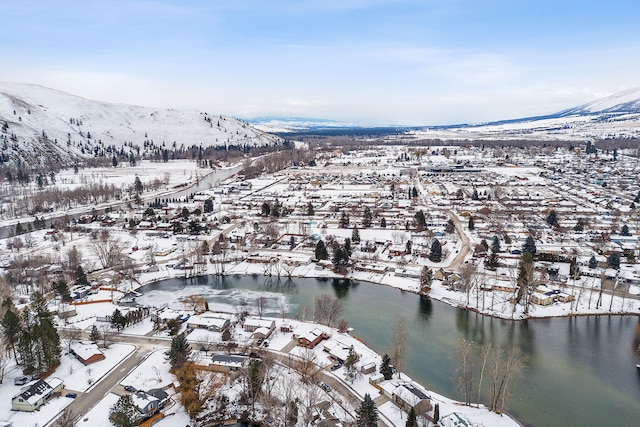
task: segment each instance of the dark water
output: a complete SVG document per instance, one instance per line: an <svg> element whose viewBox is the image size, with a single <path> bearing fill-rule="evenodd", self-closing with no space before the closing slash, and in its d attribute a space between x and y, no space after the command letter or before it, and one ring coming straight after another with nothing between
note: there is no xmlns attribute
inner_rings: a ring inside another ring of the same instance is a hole
<svg viewBox="0 0 640 427"><path fill-rule="evenodd" d="M435 301L424 300L413 294L374 284L336 280L297 279L292 282L266 281L264 277L211 277L190 280L176 279L163 281L144 287L145 297L170 301L182 294L203 293L211 303L235 304L243 297L250 301L259 292L266 292L271 315L279 315L282 300L287 300L290 317L296 316L302 307L307 307L307 318L311 319L312 301L315 296L326 293L341 299L345 308L342 315L354 329L353 334L361 338L377 353L390 352L395 316L403 316L409 333L409 342L405 371L428 388L457 399L453 376L455 348L461 339L477 342L509 343L518 345L529 357L524 375L513 387L506 403L507 409L525 424L535 426L625 426L640 425L640 371L635 367L640 361L636 331L640 318L634 316L586 317L531 320L524 322L513 322L489 318Z"/></svg>

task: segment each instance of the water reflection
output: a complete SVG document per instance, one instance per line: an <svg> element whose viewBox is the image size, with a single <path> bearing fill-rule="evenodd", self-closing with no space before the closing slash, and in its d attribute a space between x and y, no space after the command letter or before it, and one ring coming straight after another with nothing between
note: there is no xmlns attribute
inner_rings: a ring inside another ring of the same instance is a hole
<svg viewBox="0 0 640 427"><path fill-rule="evenodd" d="M343 279L334 278L332 281L332 285L336 298L341 299L346 298L349 294L349 289L352 284L349 279Z"/></svg>
<svg viewBox="0 0 640 427"><path fill-rule="evenodd" d="M418 299L419 307L419 318L426 323L428 322L432 315L433 311L433 305L431 299L427 297L421 297Z"/></svg>

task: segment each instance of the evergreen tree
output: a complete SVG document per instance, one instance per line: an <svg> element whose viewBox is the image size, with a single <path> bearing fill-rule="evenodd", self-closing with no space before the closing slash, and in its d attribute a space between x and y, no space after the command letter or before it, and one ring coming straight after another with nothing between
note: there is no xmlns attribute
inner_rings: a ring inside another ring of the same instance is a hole
<svg viewBox="0 0 640 427"><path fill-rule="evenodd" d="M288 405L289 405L288 413L286 423L287 426L295 426L297 423L298 419L298 415L299 409L296 400L291 400Z"/></svg>
<svg viewBox="0 0 640 427"><path fill-rule="evenodd" d="M609 256L607 261L610 268L616 269L616 270L620 268L620 257L618 253L616 252L612 252Z"/></svg>
<svg viewBox="0 0 640 427"><path fill-rule="evenodd" d="M552 209L549 213L546 219L546 221L549 225L553 226L557 226L558 224L558 220L557 211L554 209Z"/></svg>
<svg viewBox="0 0 640 427"><path fill-rule="evenodd" d="M356 227L358 226L354 226L352 231L352 235L351 239L354 243L358 243L361 241L358 228Z"/></svg>
<svg viewBox="0 0 640 427"><path fill-rule="evenodd" d="M386 228L387 222L386 224L386 219L383 217L382 216L380 223L380 227L382 228Z"/></svg>
<svg viewBox="0 0 640 427"><path fill-rule="evenodd" d="M278 199L276 198L271 208L271 213L270 211L271 216L276 217L284 216L282 210L282 206Z"/></svg>
<svg viewBox="0 0 640 427"><path fill-rule="evenodd" d="M492 252L499 253L501 252L500 241L498 237L499 236L494 236L493 241L492 239L491 250Z"/></svg>
<svg viewBox="0 0 640 427"><path fill-rule="evenodd" d="M489 248L488 241L487 243L486 239L482 239L480 243L480 244L484 249L485 252L487 252ZM499 245L499 242L498 243Z"/></svg>
<svg viewBox="0 0 640 427"><path fill-rule="evenodd" d="M109 421L116 427L135 427L142 421L142 417L130 394L123 394L118 400L109 410Z"/></svg>
<svg viewBox="0 0 640 427"><path fill-rule="evenodd" d="M269 203L265 201L263 203L261 207L261 211L263 216L269 216L271 211L271 207Z"/></svg>
<svg viewBox="0 0 640 427"><path fill-rule="evenodd" d="M485 267L489 270L495 271L499 266L499 258L497 253L492 251L490 255L486 258L484 263Z"/></svg>
<svg viewBox="0 0 640 427"><path fill-rule="evenodd" d="M472 231L473 231L475 227L474 223L473 216L469 216L468 227L469 230Z"/></svg>
<svg viewBox="0 0 640 427"><path fill-rule="evenodd" d="M436 402L434 407L433 424L436 426L440 418L439 404L437 403Z"/></svg>
<svg viewBox="0 0 640 427"><path fill-rule="evenodd" d="M405 247L405 250L406 254L411 254L412 252L412 242L411 240L407 240Z"/></svg>
<svg viewBox="0 0 640 427"><path fill-rule="evenodd" d="M214 207L213 201L212 199L208 199L204 201L203 209L204 213L209 213L213 211Z"/></svg>
<svg viewBox="0 0 640 427"><path fill-rule="evenodd" d="M372 218L373 218L371 209L367 206L365 206L364 209L363 213L363 217L362 224L363 222L363 227L367 228L371 226L372 222Z"/></svg>
<svg viewBox="0 0 640 427"><path fill-rule="evenodd" d="M414 186L412 190L412 196L413 198L417 198L418 196L418 191L416 187Z"/></svg>
<svg viewBox="0 0 640 427"><path fill-rule="evenodd" d="M518 292L516 298L516 303L520 302L527 292L532 283L530 283L530 278L528 273L531 269L533 264L533 257L532 253L528 252L523 252L520 260L518 274L517 282L518 288ZM528 311L528 307L525 310L526 313Z"/></svg>
<svg viewBox="0 0 640 427"><path fill-rule="evenodd" d="M356 427L377 427L378 415L377 409L370 395L367 393L364 397L363 401L360 406L356 411L357 416L356 419Z"/></svg>
<svg viewBox="0 0 640 427"><path fill-rule="evenodd" d="M319 260L325 260L329 257L327 249L323 241L321 240L320 239L316 245L315 252L315 258Z"/></svg>
<svg viewBox="0 0 640 427"><path fill-rule="evenodd" d="M630 236L630 231L628 225L626 225L626 224L622 226L621 231L621 235L624 236Z"/></svg>
<svg viewBox="0 0 640 427"><path fill-rule="evenodd" d="M89 284L86 274L84 270L80 264L76 268L76 273L75 271L76 279L76 283L79 285L85 286Z"/></svg>
<svg viewBox="0 0 640 427"><path fill-rule="evenodd" d="M420 278L421 292L423 293L428 292L431 286L433 277L432 271L429 267L425 266L424 266L421 271Z"/></svg>
<svg viewBox="0 0 640 427"><path fill-rule="evenodd" d="M18 354L17 356L16 347L18 346L22 331L21 321L19 315L15 312L15 308L8 297L2 305L6 310L0 322L2 329L4 341L7 348L11 350L17 363L19 363Z"/></svg>
<svg viewBox="0 0 640 427"><path fill-rule="evenodd" d="M344 362L345 374L345 380L351 384L354 382L357 376L357 371L356 364L359 360L359 355L355 351L353 346L351 346L347 357Z"/></svg>
<svg viewBox="0 0 640 427"><path fill-rule="evenodd" d="M416 224L417 229L420 231L424 230L426 227L426 218L424 212L420 209L414 216L414 217Z"/></svg>
<svg viewBox="0 0 640 427"><path fill-rule="evenodd" d="M588 266L590 269L594 269L597 268L597 261L595 257L596 256L592 256L589 261Z"/></svg>
<svg viewBox="0 0 640 427"><path fill-rule="evenodd" d="M28 309L23 311L22 318L22 329L19 340L19 351L25 372L38 374L49 371L59 365L61 350L59 336L53 320L53 316L48 309L47 302L41 293L37 292L32 295L31 302Z"/></svg>
<svg viewBox="0 0 640 427"><path fill-rule="evenodd" d="M307 206L307 215L309 216L313 216L315 214L313 205L310 201Z"/></svg>
<svg viewBox="0 0 640 427"><path fill-rule="evenodd" d="M67 283L63 281L56 281L58 282L54 282L53 287L54 290L57 295L60 296L63 302L67 302L71 300L71 297L69 289Z"/></svg>
<svg viewBox="0 0 640 427"><path fill-rule="evenodd" d="M526 253L530 253L533 257L536 253L536 247L534 238L530 235L529 235L526 240L525 242L522 250L523 254Z"/></svg>
<svg viewBox="0 0 640 427"><path fill-rule="evenodd" d="M339 222L339 227L342 228L348 228L350 220L349 219L349 214L345 211L343 209Z"/></svg>
<svg viewBox="0 0 640 427"><path fill-rule="evenodd" d="M472 195L472 200L477 200L475 201L479 200L479 196L478 192L476 188L474 188Z"/></svg>
<svg viewBox="0 0 640 427"><path fill-rule="evenodd" d="M191 350L190 346L186 339L184 333L176 335L172 339L171 346L169 352L169 359L172 370L180 369L184 364L187 360L189 354Z"/></svg>
<svg viewBox="0 0 640 427"><path fill-rule="evenodd" d="M127 321L126 319L120 310L116 308L112 314L111 319L111 326L119 331L122 331L127 325Z"/></svg>
<svg viewBox="0 0 640 427"><path fill-rule="evenodd" d="M388 354L384 354L382 358L382 360L379 371L384 377L385 380L389 380L393 378L393 373L391 364L391 360Z"/></svg>
<svg viewBox="0 0 640 427"><path fill-rule="evenodd" d="M96 344L102 339L102 335L95 324L92 327L89 338L94 344Z"/></svg>
<svg viewBox="0 0 640 427"><path fill-rule="evenodd" d="M332 261L334 266L335 270L341 273L345 273L347 266L349 262L349 253L343 248L338 246L334 250Z"/></svg>
<svg viewBox="0 0 640 427"><path fill-rule="evenodd" d="M414 407L411 407L408 416L406 423L406 427L417 427L417 418L416 413Z"/></svg>
<svg viewBox="0 0 640 427"><path fill-rule="evenodd" d="M265 376L265 370L262 361L259 359L251 359L247 369L245 389L247 396L250 400L252 405L254 405L261 391Z"/></svg>
<svg viewBox="0 0 640 427"><path fill-rule="evenodd" d="M137 175L134 181L134 189L137 194L138 194L142 193L143 189L143 186L141 181L139 177Z"/></svg>
<svg viewBox="0 0 640 427"><path fill-rule="evenodd" d="M442 259L442 248L440 242L436 239L434 239L430 249L429 259L434 262L440 262Z"/></svg>

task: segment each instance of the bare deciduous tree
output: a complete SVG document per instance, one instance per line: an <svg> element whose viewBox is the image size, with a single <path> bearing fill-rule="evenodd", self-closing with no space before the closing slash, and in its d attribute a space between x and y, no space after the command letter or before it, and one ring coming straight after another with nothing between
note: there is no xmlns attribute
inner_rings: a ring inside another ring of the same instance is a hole
<svg viewBox="0 0 640 427"><path fill-rule="evenodd" d="M408 343L408 334L407 334L405 318L401 316L396 316L393 335L393 347L390 353L395 369L400 377L400 372L404 365L404 359L407 351Z"/></svg>
<svg viewBox="0 0 640 427"><path fill-rule="evenodd" d="M206 311L207 303L206 298L199 294L196 294L187 296L182 299L182 303L188 306L193 312L200 313Z"/></svg>
<svg viewBox="0 0 640 427"><path fill-rule="evenodd" d="M332 324L343 311L343 307L340 300L333 298L329 294L324 294L314 298L314 316L316 321L331 326Z"/></svg>
<svg viewBox="0 0 640 427"><path fill-rule="evenodd" d="M53 427L75 427L75 419L78 417L67 407L66 407L56 421Z"/></svg>
<svg viewBox="0 0 640 427"><path fill-rule="evenodd" d="M68 327L70 328L61 329L59 332L60 338L67 340L67 349L70 353L71 350L71 346L75 343L79 341L82 335L82 331L78 328L74 327Z"/></svg>
<svg viewBox="0 0 640 427"><path fill-rule="evenodd" d="M104 269L119 265L123 257L124 250L126 246L120 239L112 236L107 232L102 232L97 239L91 241L91 245L101 265Z"/></svg>

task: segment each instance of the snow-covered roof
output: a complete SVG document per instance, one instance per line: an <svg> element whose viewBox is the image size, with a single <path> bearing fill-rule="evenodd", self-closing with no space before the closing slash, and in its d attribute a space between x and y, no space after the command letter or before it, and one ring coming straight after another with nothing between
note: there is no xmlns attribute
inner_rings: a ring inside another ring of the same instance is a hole
<svg viewBox="0 0 640 427"><path fill-rule="evenodd" d="M72 352L82 359L87 360L93 356L97 354L105 356L104 354L98 347L95 343L88 343L78 342L72 344L70 348Z"/></svg>

